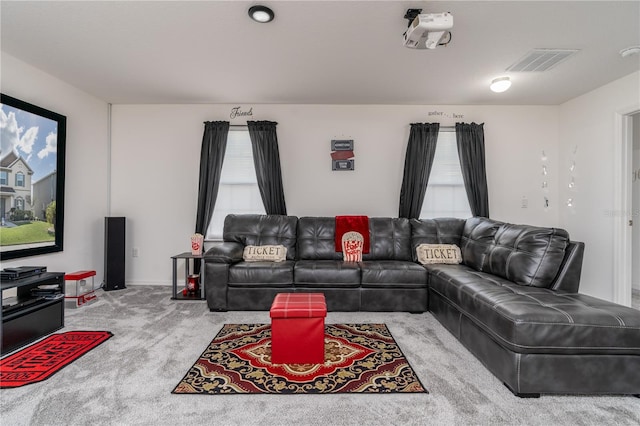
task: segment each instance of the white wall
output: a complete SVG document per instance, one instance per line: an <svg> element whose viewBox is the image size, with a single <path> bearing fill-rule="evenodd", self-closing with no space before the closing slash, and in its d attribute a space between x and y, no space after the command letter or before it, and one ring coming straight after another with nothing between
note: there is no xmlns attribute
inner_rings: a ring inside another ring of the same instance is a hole
<svg viewBox="0 0 640 426"><path fill-rule="evenodd" d="M458 121L484 123L491 216L496 219L519 223L558 226L558 189L554 182L558 172L558 107L474 106L252 105L240 105L242 110L252 112L251 120L276 120L282 166L285 195L289 214L300 216L314 215L361 214L372 216L397 216L400 187L410 122L437 122L449 126ZM114 105L112 119L112 149L111 216L127 216L127 283L169 283L171 276L171 256L189 249L189 237L194 231L200 149L204 120L229 120L234 124L244 124L247 116L230 120L230 111L235 105ZM330 158L330 141L337 138L355 140L355 172L332 172ZM544 149L548 157L551 208L545 211L543 205L541 153ZM523 195L529 199L528 209L520 208ZM132 247L139 248L139 257L132 258Z"/></svg>
<svg viewBox="0 0 640 426"><path fill-rule="evenodd" d="M2 77L0 88L3 93L67 116L66 160L64 248L62 252L13 260L3 261L1 266L40 265L47 266L50 271L70 272L82 269L97 270L96 284L101 283L103 272L103 238L108 178L107 165L108 107L107 103L89 95L7 54L2 52L1 73Z"/></svg>
<svg viewBox="0 0 640 426"><path fill-rule="evenodd" d="M564 185L560 194L562 201L572 195L575 205L574 209L564 208L560 209L560 217L562 226L567 229L574 240L584 241L586 245L580 292L613 301L613 230L614 216L623 213L614 211L614 156L615 132L614 123L616 112L640 105L640 72L636 72L572 100L560 106L560 184L568 184L569 174L568 169L574 157L576 162L576 188L572 192Z"/></svg>
<svg viewBox="0 0 640 426"><path fill-rule="evenodd" d="M457 121L485 123L485 132L491 216L497 220L567 228L573 239L586 242L581 292L612 300L613 202L613 148L615 112L639 104L640 73L635 73L557 107L464 106L241 105L242 110L253 110L252 120L277 120L285 191L289 215L366 214L370 216L396 216L406 145L410 122L436 122L451 126ZM189 237L194 230L199 154L204 120L228 120L233 105L116 105L113 110L112 165L108 170L108 104L2 52L2 92L67 116L65 243L64 252L2 262L7 265L41 264L58 271L97 269L99 281L103 275L103 216L127 216L127 283L169 283L171 274L170 256L189 249ZM330 139L347 138L355 139L356 167L355 172L332 172L330 168ZM541 150L548 154L550 209L543 209ZM569 166L576 159L576 190L568 190ZM570 194L575 200L575 209L569 209L563 204ZM139 247L141 256L132 259L131 247ZM529 208L521 209L522 196L528 197ZM245 119L235 118L231 124L243 124ZM107 210L110 183L111 210Z"/></svg>
<svg viewBox="0 0 640 426"><path fill-rule="evenodd" d="M510 222L566 227L573 239L587 243L581 288L582 292L612 300L612 212L614 112L638 104L640 73L635 73L559 106L401 106L313 105L241 105L243 110L252 109L254 120L277 120L286 198L290 215L366 214L372 216L396 216L406 145L410 122L436 122L451 126L457 121L485 123L491 217ZM194 228L199 156L204 120L228 120L232 105L114 105L112 126L111 211L107 207L109 185L107 104L3 52L1 91L68 116L67 145L65 231L64 252L3 262L10 265L43 264L54 270L96 269L100 281L103 275L103 216L127 216L127 282L169 284L171 273L170 256L189 249L189 238ZM355 172L332 172L330 166L330 139L349 138L355 139L356 167ZM542 207L541 150L548 154L550 210ZM568 168L573 157L576 161L575 209L571 211L563 205L568 195ZM528 197L529 208L521 209L522 196ZM140 257L131 257L132 247L140 248ZM232 124L243 124L246 117L232 120Z"/></svg>

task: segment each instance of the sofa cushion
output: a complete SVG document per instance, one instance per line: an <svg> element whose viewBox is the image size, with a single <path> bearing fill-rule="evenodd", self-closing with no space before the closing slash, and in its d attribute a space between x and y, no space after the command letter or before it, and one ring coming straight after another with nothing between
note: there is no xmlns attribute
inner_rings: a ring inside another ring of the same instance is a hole
<svg viewBox="0 0 640 426"><path fill-rule="evenodd" d="M231 266L228 273L229 274L228 283L230 287L236 287L240 286L251 287L290 287L293 285L294 261L287 260L282 262L272 262L268 261L252 262L240 262Z"/></svg>
<svg viewBox="0 0 640 426"><path fill-rule="evenodd" d="M475 217L467 220L464 227L461 242L461 249L464 264L478 271L490 273L509 280L517 284L538 287L549 287L558 273L564 257L565 250L569 242L568 233L562 229L510 224L500 222L485 218Z"/></svg>
<svg viewBox="0 0 640 426"><path fill-rule="evenodd" d="M524 225L502 224L495 235L493 244L489 249L483 264L482 271L500 276L521 285L528 285L536 287L549 287L556 276L562 263L569 238L568 234L565 230L553 228L543 228Z"/></svg>
<svg viewBox="0 0 640 426"><path fill-rule="evenodd" d="M387 218L377 217L375 218L369 218L370 238L370 252L367 254L363 254L363 260L389 260L412 261L411 236L411 226L408 218Z"/></svg>
<svg viewBox="0 0 640 426"><path fill-rule="evenodd" d="M482 271L485 258L489 250L493 246L495 234L503 223L489 219L480 217L473 217L466 220L464 225L460 242L461 251L464 264L478 271Z"/></svg>
<svg viewBox="0 0 640 426"><path fill-rule="evenodd" d="M267 245L282 245L286 247L287 251L286 260L294 260L296 257L297 217L280 215L253 215L249 214L235 215L231 214L226 216L223 231L223 237L224 241L231 241L240 243L244 246L252 245L256 246Z"/></svg>
<svg viewBox="0 0 640 426"><path fill-rule="evenodd" d="M346 287L351 288L355 288L360 287L360 283L361 271L358 263L348 262L344 262L341 260L300 260L296 262L294 270L294 281L296 287L334 288L338 287L342 288Z"/></svg>
<svg viewBox="0 0 640 426"><path fill-rule="evenodd" d="M411 260L411 227L408 219L402 218L379 218L369 218L370 253L363 255L363 260ZM335 217L301 217L298 221L298 254L300 259L307 260L342 260L342 252L335 252Z"/></svg>
<svg viewBox="0 0 640 426"><path fill-rule="evenodd" d="M502 345L517 353L598 354L640 354L640 311L577 293L567 293L541 288L517 285L506 279L461 265L428 265L430 290L437 293L483 329Z"/></svg>
<svg viewBox="0 0 640 426"><path fill-rule="evenodd" d="M425 288L427 285L427 274L425 268L415 263L406 261L381 260L379 261L366 261L361 263L360 266L362 273L362 288Z"/></svg>
<svg viewBox="0 0 640 426"><path fill-rule="evenodd" d="M297 245L299 259L306 260L342 260L343 254L335 250L335 217L301 217L298 221L298 231L297 229L298 241Z"/></svg>
<svg viewBox="0 0 640 426"><path fill-rule="evenodd" d="M451 218L437 218L433 219L410 219L411 231L411 243L413 260L418 262L416 251L417 247L421 244L454 244L460 247L461 237L465 223L465 219Z"/></svg>

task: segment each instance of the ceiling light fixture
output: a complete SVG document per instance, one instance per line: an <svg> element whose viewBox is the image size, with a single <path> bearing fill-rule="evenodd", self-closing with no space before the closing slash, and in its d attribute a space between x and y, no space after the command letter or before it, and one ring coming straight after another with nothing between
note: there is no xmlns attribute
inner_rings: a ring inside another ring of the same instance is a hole
<svg viewBox="0 0 640 426"><path fill-rule="evenodd" d="M493 92L500 93L505 91L508 90L511 85L510 77L507 76L503 77L495 78L491 83L490 88Z"/></svg>
<svg viewBox="0 0 640 426"><path fill-rule="evenodd" d="M623 49L619 52L620 54L623 58L628 56L636 54L640 54L640 46L633 46Z"/></svg>
<svg viewBox="0 0 640 426"><path fill-rule="evenodd" d="M274 18L274 12L269 8L265 6L260 5L256 5L249 8L248 13L251 18L255 21L261 23L266 23L272 21Z"/></svg>

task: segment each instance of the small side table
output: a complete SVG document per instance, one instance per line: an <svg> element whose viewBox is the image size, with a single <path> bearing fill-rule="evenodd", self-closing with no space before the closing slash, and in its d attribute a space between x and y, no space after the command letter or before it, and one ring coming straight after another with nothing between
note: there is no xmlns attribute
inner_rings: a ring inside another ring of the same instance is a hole
<svg viewBox="0 0 640 426"><path fill-rule="evenodd" d="M178 291L177 280L177 262L179 258L185 260L185 268L184 285L186 286L190 272L190 264L196 259L202 259L204 255L194 255L190 252L184 252L182 253L171 257L173 264L172 287L172 300L205 300L204 291L204 287L202 284L202 280L199 280L200 290L200 295L192 295L184 296L181 291ZM202 272L199 277L202 278Z"/></svg>

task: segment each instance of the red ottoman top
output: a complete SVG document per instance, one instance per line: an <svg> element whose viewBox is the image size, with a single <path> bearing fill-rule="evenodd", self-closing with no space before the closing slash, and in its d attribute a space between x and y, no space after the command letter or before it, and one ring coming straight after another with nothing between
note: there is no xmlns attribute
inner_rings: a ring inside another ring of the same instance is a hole
<svg viewBox="0 0 640 426"><path fill-rule="evenodd" d="M326 307L325 298L323 293L280 293L276 295L270 310L270 318L309 318L326 317Z"/></svg>

